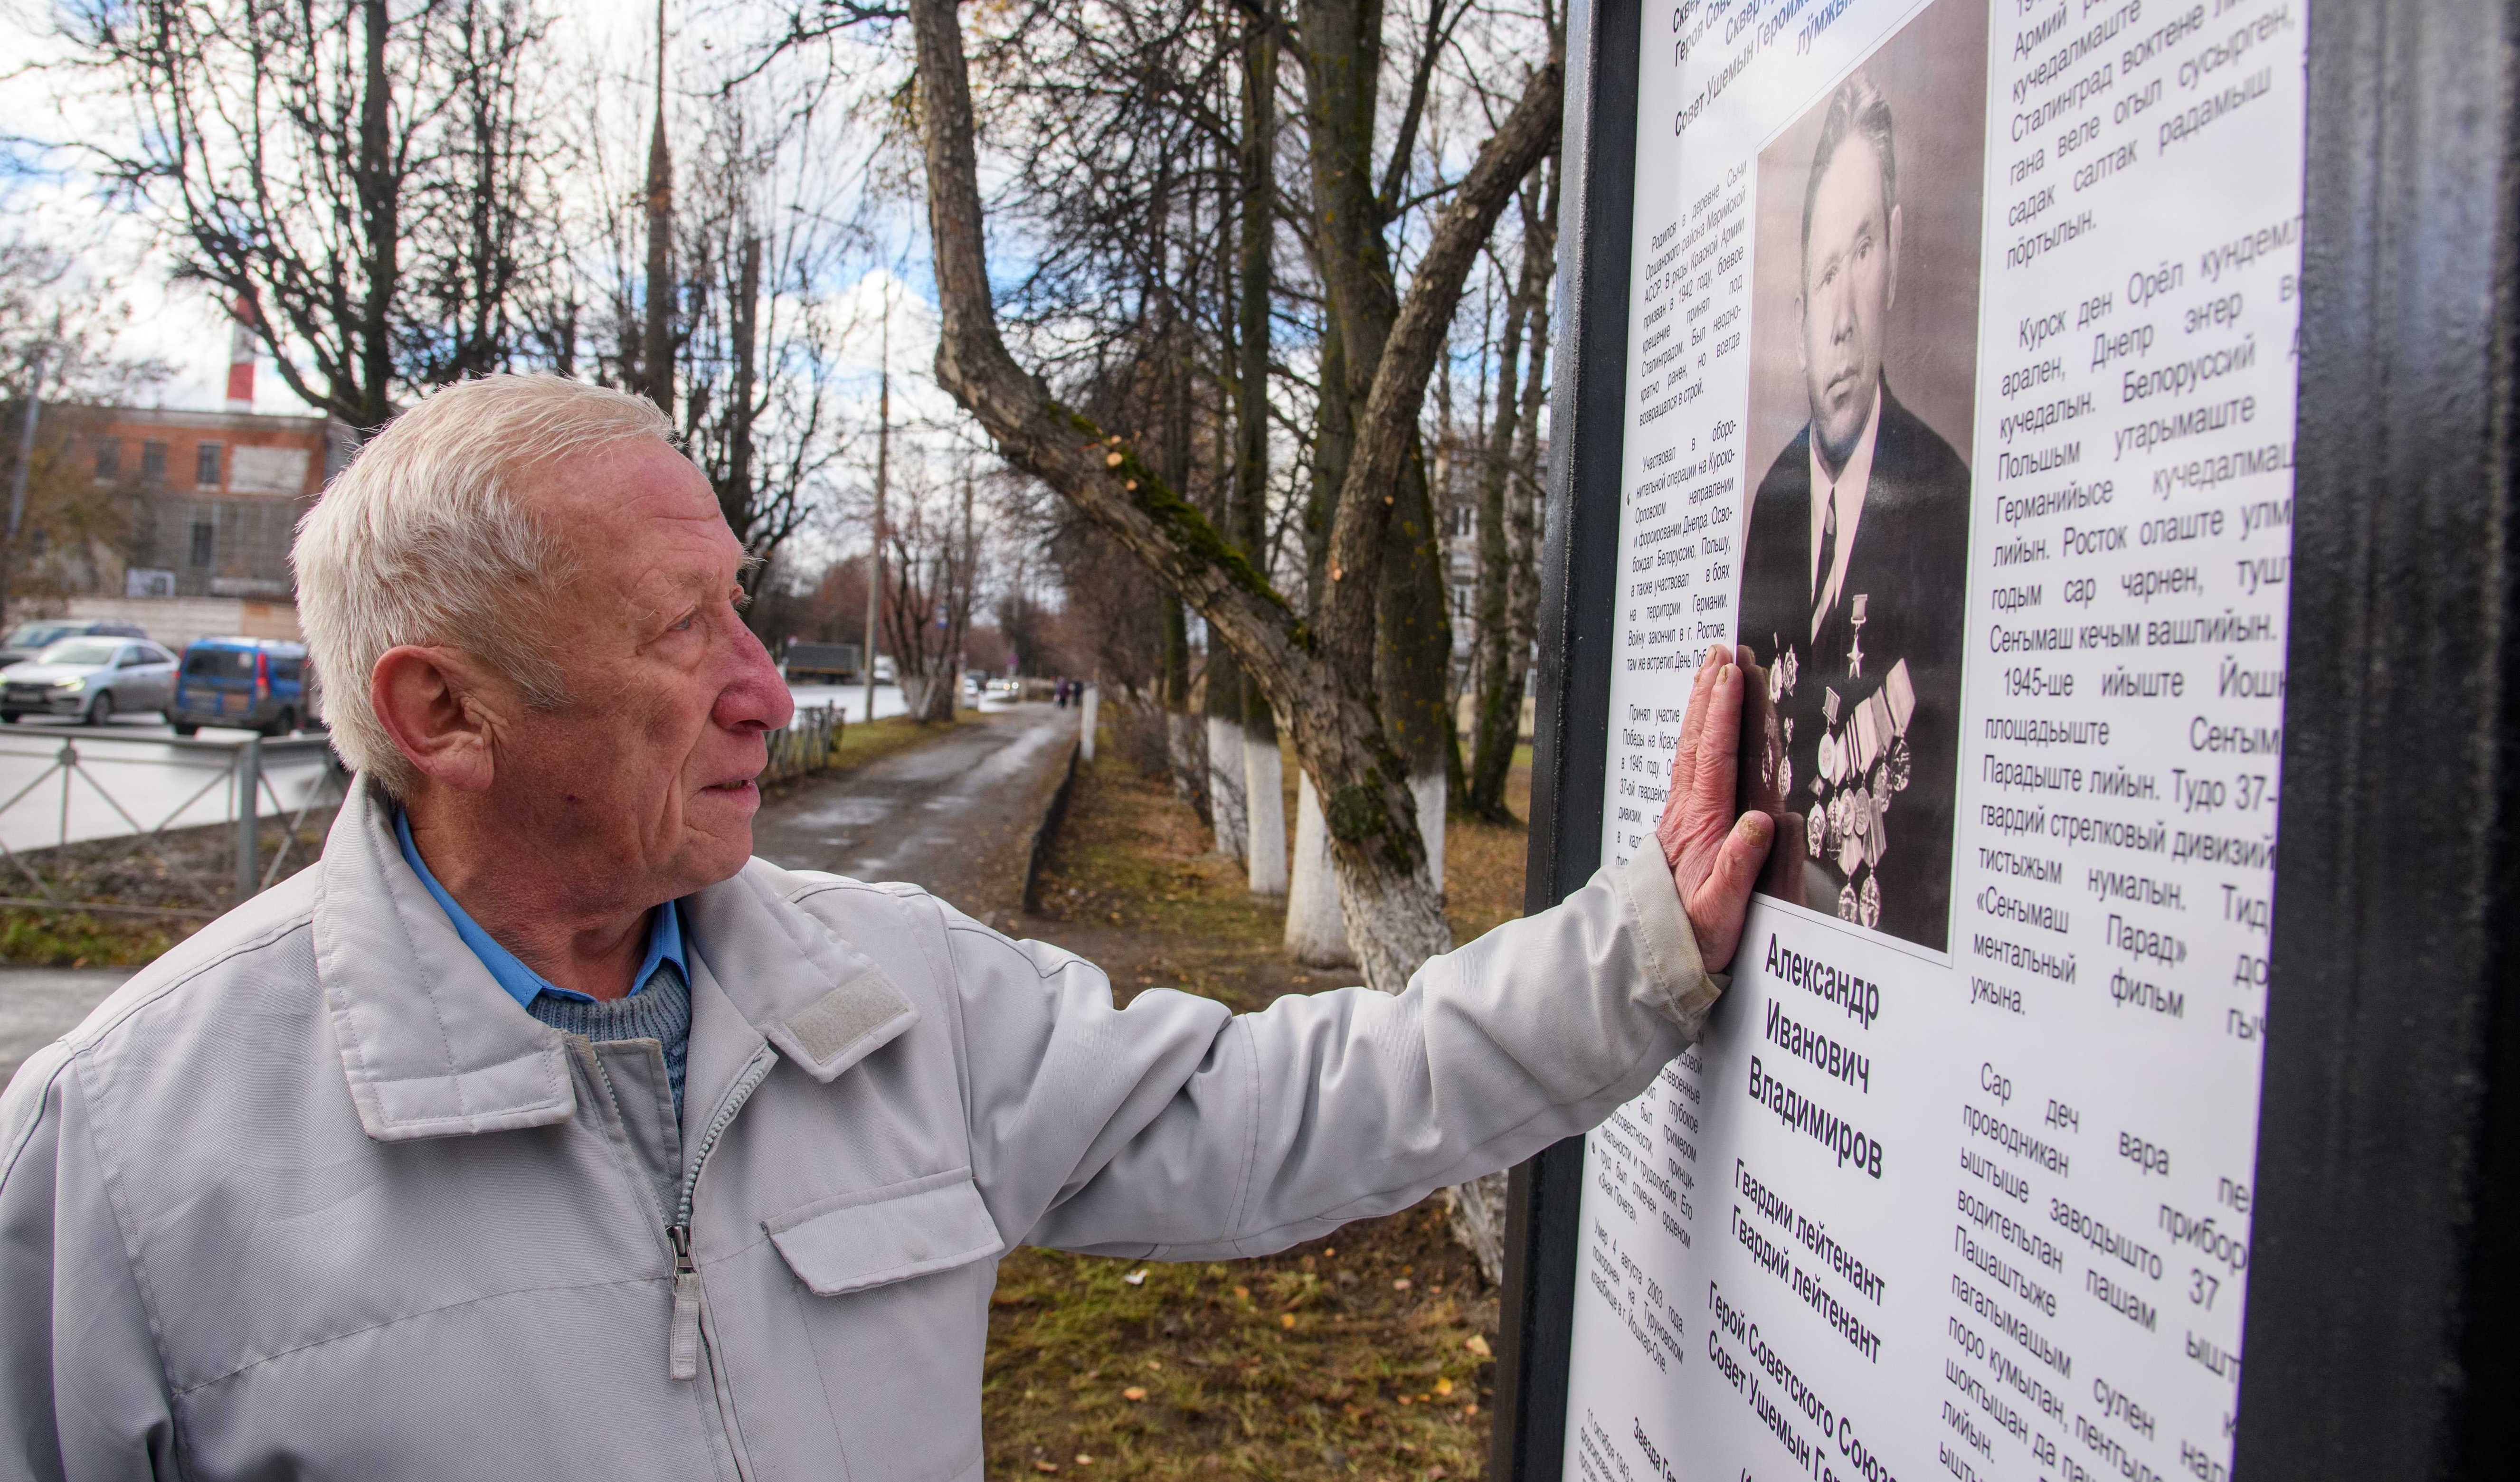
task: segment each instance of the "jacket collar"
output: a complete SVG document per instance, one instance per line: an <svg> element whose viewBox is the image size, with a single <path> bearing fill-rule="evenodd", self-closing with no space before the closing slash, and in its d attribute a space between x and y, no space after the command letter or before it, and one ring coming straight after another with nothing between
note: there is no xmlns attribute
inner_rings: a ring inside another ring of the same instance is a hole
<svg viewBox="0 0 2520 1482"><path fill-rule="evenodd" d="M552 1125L569 1120L575 1102L563 1034L535 1020L496 982L404 861L393 833L391 803L363 780L355 782L328 835L312 928L317 965L353 1100L368 1137L392 1142ZM731 1005L759 1035L818 1080L828 1082L916 1023L918 1011L874 965L787 899L779 869L756 859L735 876L685 899L686 926Z"/></svg>

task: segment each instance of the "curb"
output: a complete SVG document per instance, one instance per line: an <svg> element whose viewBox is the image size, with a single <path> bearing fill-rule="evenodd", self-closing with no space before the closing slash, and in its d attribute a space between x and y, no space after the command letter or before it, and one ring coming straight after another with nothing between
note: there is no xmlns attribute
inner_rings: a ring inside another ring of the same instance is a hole
<svg viewBox="0 0 2520 1482"><path fill-rule="evenodd" d="M1026 915L1038 914L1039 876L1052 841L1065 813L1075 780L1082 744L1081 740L1071 745L1068 761L1060 782L1051 796L1033 835L1024 876L1021 908Z"/></svg>

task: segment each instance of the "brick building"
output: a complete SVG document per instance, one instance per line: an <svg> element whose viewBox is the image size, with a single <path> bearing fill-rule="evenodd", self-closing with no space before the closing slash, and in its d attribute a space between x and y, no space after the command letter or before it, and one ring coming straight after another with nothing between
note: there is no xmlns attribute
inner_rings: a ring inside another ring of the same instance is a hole
<svg viewBox="0 0 2520 1482"><path fill-rule="evenodd" d="M120 507L124 533L115 552L94 558L91 571L55 573L73 594L137 598L214 597L289 602L294 595L288 556L294 523L353 447L343 428L324 418L111 408L77 412L72 456L100 492Z"/></svg>

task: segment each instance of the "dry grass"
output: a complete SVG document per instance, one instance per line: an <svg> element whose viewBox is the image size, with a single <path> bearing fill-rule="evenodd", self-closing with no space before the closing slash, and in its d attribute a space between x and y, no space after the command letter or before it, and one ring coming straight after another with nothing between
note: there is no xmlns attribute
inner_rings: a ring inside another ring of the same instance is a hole
<svg viewBox="0 0 2520 1482"><path fill-rule="evenodd" d="M1450 1240L1440 1198L1270 1257L1231 1263L1148 1264L1020 1249L1001 1267L984 1385L990 1477L1158 1478L1188 1475L1282 1479L1475 1477L1484 1471L1497 1311L1466 1252ZM1080 774L1066 822L1043 875L1043 913L1022 927L1103 966L1122 1000L1152 985L1179 986L1247 1011L1285 994L1333 987L1345 974L1297 969L1282 956L1282 907L1253 898L1187 805L1108 748ZM1447 835L1447 892L1460 940L1520 913L1523 829L1454 819ZM1518 814L1528 793L1527 758L1510 795Z"/></svg>

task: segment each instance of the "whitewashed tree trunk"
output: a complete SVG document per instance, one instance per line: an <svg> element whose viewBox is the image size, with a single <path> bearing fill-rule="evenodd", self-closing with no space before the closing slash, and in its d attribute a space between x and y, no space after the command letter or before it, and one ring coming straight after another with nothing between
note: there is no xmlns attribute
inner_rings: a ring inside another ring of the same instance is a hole
<svg viewBox="0 0 2520 1482"><path fill-rule="evenodd" d="M1263 737L1246 730L1242 735L1245 808L1248 839L1246 866L1249 889L1254 895L1273 896L1286 895L1288 887L1288 862L1284 813L1282 757L1274 737Z"/></svg>
<svg viewBox="0 0 2520 1482"><path fill-rule="evenodd" d="M1472 1252L1490 1285L1502 1285L1508 1175L1500 1171L1445 1190L1450 1210L1450 1228L1457 1240Z"/></svg>
<svg viewBox="0 0 2520 1482"><path fill-rule="evenodd" d="M1416 803L1417 822L1425 848L1429 876L1439 899L1443 899L1448 793L1448 775L1439 762L1433 771L1412 778L1411 790Z"/></svg>
<svg viewBox="0 0 2520 1482"><path fill-rule="evenodd" d="M1080 759L1090 764L1094 759L1099 707L1099 686L1088 686L1083 690L1080 748Z"/></svg>
<svg viewBox="0 0 2520 1482"><path fill-rule="evenodd" d="M1184 712L1167 710L1165 714L1169 765L1176 793L1201 812L1206 813L1205 763L1199 718Z"/></svg>
<svg viewBox="0 0 2520 1482"><path fill-rule="evenodd" d="M1298 815L1285 923L1285 944L1290 957L1300 965L1325 967L1355 966L1357 961L1348 939L1325 817L1313 779L1308 772L1299 778Z"/></svg>
<svg viewBox="0 0 2520 1482"><path fill-rule="evenodd" d="M1240 861L1247 853L1243 742L1242 728L1238 720L1210 717L1204 719L1211 819L1218 852Z"/></svg>

